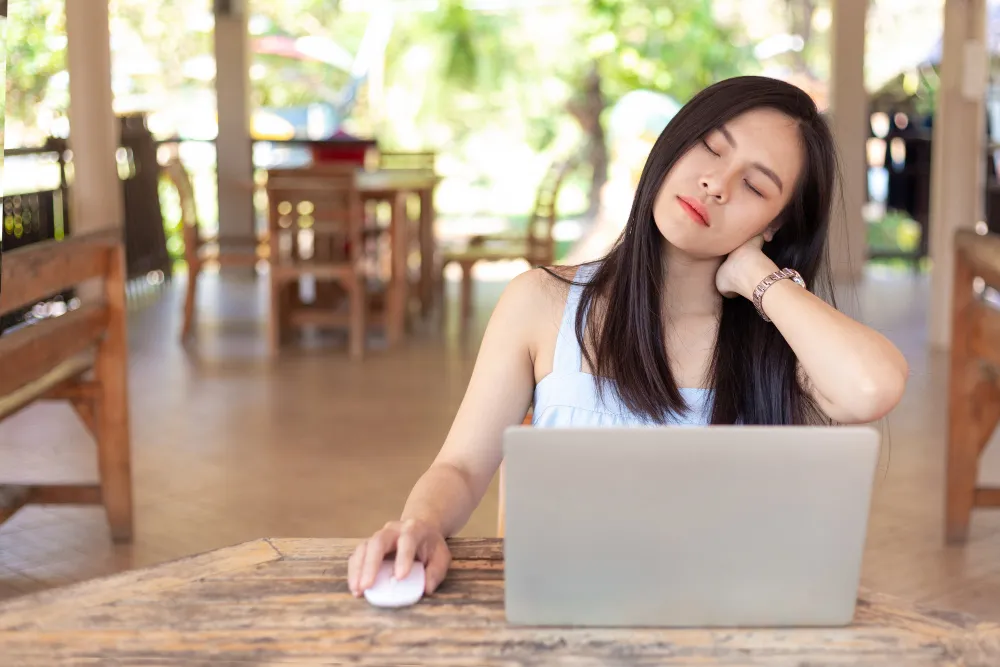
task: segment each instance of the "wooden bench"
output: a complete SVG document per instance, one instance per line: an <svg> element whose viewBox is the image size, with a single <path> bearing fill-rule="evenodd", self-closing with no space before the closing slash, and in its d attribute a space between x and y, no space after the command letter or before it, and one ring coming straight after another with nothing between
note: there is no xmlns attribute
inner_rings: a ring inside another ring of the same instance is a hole
<svg viewBox="0 0 1000 667"><path fill-rule="evenodd" d="M100 484L0 484L0 524L26 504L102 504L105 508L114 542L129 542L132 536L132 503L129 424L127 386L127 346L124 249L118 232L73 236L63 241L46 241L3 253L0 275L0 315L43 300L65 288L78 287L81 305L59 316L46 318L8 330L0 339L0 421L41 400L67 400L96 441Z"/></svg>
<svg viewBox="0 0 1000 667"><path fill-rule="evenodd" d="M979 460L1000 419L1000 309L988 303L972 288L978 277L985 284L1000 290L1000 234L981 235L961 229L955 236L955 269L952 310L952 336L949 378L947 483L945 540L950 543L964 543L968 536L971 513L974 507L1000 507L1000 488L978 487Z"/></svg>

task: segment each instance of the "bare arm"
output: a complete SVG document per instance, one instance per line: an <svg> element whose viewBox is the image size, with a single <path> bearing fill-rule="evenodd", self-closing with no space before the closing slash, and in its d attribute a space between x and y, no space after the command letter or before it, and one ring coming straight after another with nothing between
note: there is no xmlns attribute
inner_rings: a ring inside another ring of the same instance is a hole
<svg viewBox="0 0 1000 667"><path fill-rule="evenodd" d="M373 584L379 567L386 555L395 552L395 576L406 577L415 558L426 564L426 593L432 592L445 576L450 563L450 554L444 539L452 536L464 526L484 495L502 459L502 435L505 428L522 422L533 396L536 335L545 310L538 272L532 271L517 277L507 286L490 319L466 393L440 452L412 489L398 521L391 521L356 549L348 564L349 589L357 596Z"/></svg>
<svg viewBox="0 0 1000 667"><path fill-rule="evenodd" d="M788 280L781 280L769 287L761 301L762 308L795 353L805 380L804 385L820 407L831 419L843 423L864 423L878 420L890 412L901 399L908 376L908 364L900 351L883 335L840 312L818 297ZM739 288L740 295L750 300L757 283L778 268L766 256L760 254L756 261L748 261Z"/></svg>
<svg viewBox="0 0 1000 667"><path fill-rule="evenodd" d="M418 519L438 527L445 537L454 535L464 526L484 495L502 459L502 433L506 427L521 423L531 402L534 388L533 356L535 323L531 316L539 311L539 277L534 271L517 277L505 290L490 319L467 390L448 435L436 459L414 487L403 509L401 520Z"/></svg>

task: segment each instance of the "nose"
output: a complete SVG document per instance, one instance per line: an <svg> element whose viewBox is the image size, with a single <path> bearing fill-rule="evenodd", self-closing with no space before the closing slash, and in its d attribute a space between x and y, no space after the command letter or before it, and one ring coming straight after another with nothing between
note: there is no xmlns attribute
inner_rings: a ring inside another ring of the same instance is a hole
<svg viewBox="0 0 1000 667"><path fill-rule="evenodd" d="M700 186L703 192L717 203L724 204L728 198L727 193L727 189L722 179L712 174L704 174L700 179Z"/></svg>

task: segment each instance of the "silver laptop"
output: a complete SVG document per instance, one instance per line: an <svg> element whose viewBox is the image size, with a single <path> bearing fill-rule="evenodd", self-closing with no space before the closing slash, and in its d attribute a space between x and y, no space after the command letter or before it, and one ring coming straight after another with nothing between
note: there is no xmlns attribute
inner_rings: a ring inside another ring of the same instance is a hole
<svg viewBox="0 0 1000 667"><path fill-rule="evenodd" d="M572 429L512 427L504 433L505 537L505 609L508 622L515 625L574 626L746 627L833 626L849 625L854 615L873 484L879 456L879 432L869 427L681 427Z"/></svg>

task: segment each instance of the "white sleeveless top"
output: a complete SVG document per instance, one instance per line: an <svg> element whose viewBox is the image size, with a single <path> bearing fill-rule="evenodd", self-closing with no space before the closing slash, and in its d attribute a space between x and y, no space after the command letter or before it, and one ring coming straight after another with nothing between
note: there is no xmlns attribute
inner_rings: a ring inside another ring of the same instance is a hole
<svg viewBox="0 0 1000 667"><path fill-rule="evenodd" d="M582 371L582 352L575 334L575 320L583 285L571 285L555 347L553 371L536 384L534 394L532 424L536 427L608 427L670 425L703 425L709 423L712 408L711 391L699 388L679 388L690 409L686 415L670 414L662 423L655 423L631 412L622 404L612 382L605 383L604 397L599 396L594 376ZM576 274L575 283L587 283L596 268L595 264L580 266Z"/></svg>

